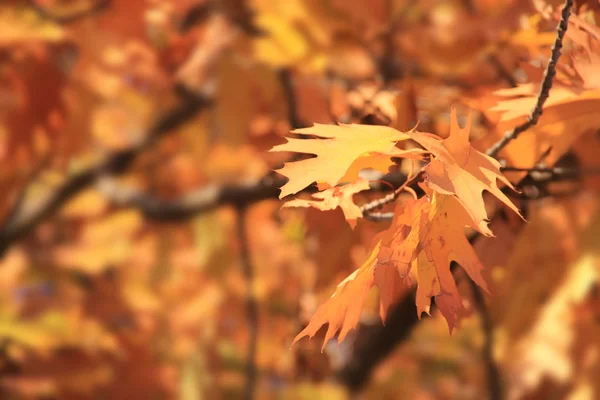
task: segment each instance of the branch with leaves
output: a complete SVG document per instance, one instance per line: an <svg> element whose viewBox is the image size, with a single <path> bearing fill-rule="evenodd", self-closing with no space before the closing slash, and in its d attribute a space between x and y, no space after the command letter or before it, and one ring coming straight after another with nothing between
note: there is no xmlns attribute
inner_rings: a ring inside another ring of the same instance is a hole
<svg viewBox="0 0 600 400"><path fill-rule="evenodd" d="M548 98L556 72L557 63L560 56L564 38L568 27L568 22L574 0L566 0L563 6L560 20L557 26L557 35L551 51L551 55L546 68L536 103L529 116L525 122L509 131L497 142L486 151L487 156L496 157L500 151L512 141L519 137L519 135L532 127L536 125L543 111L544 104Z"/></svg>

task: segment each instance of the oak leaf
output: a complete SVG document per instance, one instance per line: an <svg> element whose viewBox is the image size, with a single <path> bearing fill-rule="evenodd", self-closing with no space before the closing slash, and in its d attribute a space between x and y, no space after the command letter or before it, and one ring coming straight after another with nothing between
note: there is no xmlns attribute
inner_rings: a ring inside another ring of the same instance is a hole
<svg viewBox="0 0 600 400"><path fill-rule="evenodd" d="M488 293L488 287L481 273L483 265L465 235L464 228L468 226L473 227L472 218L455 196L433 193L431 200L427 195L419 199L397 202L394 218L390 227L373 238L374 247L368 260L338 286L333 296L320 307L305 329L295 338L294 343L304 336L313 337L324 324L329 323L323 346L340 330L339 341L343 341L349 331L357 325L366 295L373 285L379 287L380 307L380 316L384 322L389 309L400 297L413 280L417 283L416 303L418 315L430 311L431 298L435 297L436 303L447 322L451 333L456 324L458 310L462 307L462 300L456 286L450 267L452 261L459 263L471 279Z"/></svg>
<svg viewBox="0 0 600 400"><path fill-rule="evenodd" d="M435 297L436 303L447 322L451 333L456 323L457 312L463 305L450 269L450 263L455 260L467 273L470 279L487 292L488 287L481 273L483 265L465 235L464 228L471 225L471 217L455 197L434 193L428 220L420 219L420 230L424 233L418 247L424 249L417 261L416 278L418 282L416 298L418 316L424 311L429 312L431 297Z"/></svg>
<svg viewBox="0 0 600 400"><path fill-rule="evenodd" d="M455 261L460 264L472 280L488 292L487 285L481 274L483 266L471 245L465 237L464 228L468 226L474 228L471 217L456 197L434 193L431 202L427 195L417 200L407 200L403 205L397 204L393 223L388 229L380 234L383 243L378 255L378 264L392 267L409 285L413 280L417 282L416 302L418 315L429 311L432 296L436 298L436 303L447 321L451 332L455 325L457 311L462 305L450 268L450 262ZM410 232L406 234L398 234L403 226L410 226Z"/></svg>
<svg viewBox="0 0 600 400"><path fill-rule="evenodd" d="M360 268L356 270L338 285L333 295L324 304L320 306L315 314L311 319L307 327L300 332L293 341L292 346L304 336L314 337L323 325L328 324L328 328L323 343L322 350L329 340L333 338L336 332L340 331L338 338L339 342L343 341L348 333L357 325L368 293L374 282L374 269L377 263L377 254L380 246L375 246L369 257Z"/></svg>
<svg viewBox="0 0 600 400"><path fill-rule="evenodd" d="M475 229L487 236L493 235L488 227L487 214L482 195L483 190L488 191L519 215L519 210L498 187L497 180L514 189L511 183L500 172L500 162L476 150L469 142L469 134L471 123L471 117L470 113L464 128L460 128L457 120L456 109L452 107L450 134L447 139L440 140L433 135L414 131L408 133L413 139L434 155L434 159L428 164L426 168L428 186L439 193L449 195L456 195L473 220Z"/></svg>
<svg viewBox="0 0 600 400"><path fill-rule="evenodd" d="M298 129L291 132L305 137L304 139L288 138L288 142L274 147L270 151L287 151L301 153L314 154L318 157L287 163L277 172L289 178L289 182L281 187L280 198L296 193L314 182L323 182L331 186L337 185L343 178L357 180L357 176L352 177L345 175L354 162L361 157L376 156L380 154L396 157L421 158L423 151L418 149L402 150L395 147L396 142L411 138L408 134L388 127L350 124L334 125L314 124L313 127Z"/></svg>
<svg viewBox="0 0 600 400"><path fill-rule="evenodd" d="M283 207L313 207L323 211L336 209L337 207L341 208L346 219L353 229L356 225L356 219L362 217L362 213L360 209L353 201L353 195L361 191L369 189L369 184L368 180L362 178L354 183L338 187L334 187L312 195L312 200L294 199L287 202Z"/></svg>

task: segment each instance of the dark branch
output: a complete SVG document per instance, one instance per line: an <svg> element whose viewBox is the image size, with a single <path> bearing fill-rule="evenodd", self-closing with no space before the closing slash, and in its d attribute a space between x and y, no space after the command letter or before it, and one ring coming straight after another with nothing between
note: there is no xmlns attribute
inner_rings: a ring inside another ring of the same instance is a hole
<svg viewBox="0 0 600 400"><path fill-rule="evenodd" d="M350 391L355 393L359 391L369 379L374 368L392 352L398 344L408 339L413 330L417 325L419 321L415 305L415 290L412 290L402 301L393 308L384 325L371 326L369 331L363 332L361 341L361 331L348 361L338 374L338 378Z"/></svg>
<svg viewBox="0 0 600 400"><path fill-rule="evenodd" d="M118 185L109 179L103 179L97 187L118 206L135 208L141 211L147 218L160 221L180 221L188 219L196 214L209 211L221 206L231 205L237 207L244 207L266 199L277 199L279 194L279 188L286 180L272 174L257 180L251 180L244 183L232 185L209 185L191 193L178 200L164 200L152 197L147 194L134 189Z"/></svg>
<svg viewBox="0 0 600 400"><path fill-rule="evenodd" d="M25 209L12 218L8 223L0 228L0 258L4 255L7 249L16 241L28 234L41 222L53 214L75 195L95 184L99 178L109 175L118 175L124 173L141 153L160 138L191 119L197 112L209 106L209 101L199 97L190 97L162 117L152 126L144 140L131 148L114 152L96 164L72 176L32 207Z"/></svg>
<svg viewBox="0 0 600 400"><path fill-rule="evenodd" d="M549 177L573 177L585 175L591 175L600 174L600 167L580 168L551 167L539 167L525 168L509 166L500 168L505 172L527 172L531 174L543 174Z"/></svg>
<svg viewBox="0 0 600 400"><path fill-rule="evenodd" d="M561 54L562 44L568 25L568 21L574 0L566 0L561 13L561 18L557 26L557 34L556 39L552 48L550 59L546 68L536 104L526 121L520 125L509 131L497 142L489 148L486 154L492 157L496 157L500 151L523 132L536 125L543 111L543 106L549 95L555 74L558 60Z"/></svg>
<svg viewBox="0 0 600 400"><path fill-rule="evenodd" d="M298 111L297 102L295 91L293 85L291 71L286 68L279 70L279 78L282 88L284 96L286 100L287 108L288 120L292 129L298 129L307 125L303 124L298 115Z"/></svg>

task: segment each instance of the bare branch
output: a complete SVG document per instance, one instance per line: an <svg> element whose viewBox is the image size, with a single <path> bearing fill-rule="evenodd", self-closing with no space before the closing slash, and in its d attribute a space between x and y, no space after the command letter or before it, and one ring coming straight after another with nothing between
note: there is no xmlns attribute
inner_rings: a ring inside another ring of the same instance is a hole
<svg viewBox="0 0 600 400"><path fill-rule="evenodd" d="M549 95L555 74L558 60L561 54L562 44L568 25L568 21L574 0L566 0L561 13L561 18L557 26L557 34L545 72L536 104L526 121L520 125L509 131L498 141L487 150L486 154L492 157L496 157L500 151L523 132L536 125L543 111L543 106Z"/></svg>
<svg viewBox="0 0 600 400"><path fill-rule="evenodd" d="M261 179L253 180L233 185L208 185L187 195L180 199L174 200L164 200L156 198L135 189L116 184L111 178L103 178L98 185L98 189L116 204L122 207L130 207L138 209L148 218L160 221L178 221L185 220L199 213L206 212L221 206L231 205L238 207L244 207L259 201L278 198L279 188L285 180L272 175L267 175Z"/></svg>
<svg viewBox="0 0 600 400"><path fill-rule="evenodd" d="M578 168L552 167L537 167L525 168L510 166L500 168L505 172L527 172L531 174L533 173L546 174L550 176L562 177L566 177L586 175L591 175L600 174L600 167Z"/></svg>
<svg viewBox="0 0 600 400"><path fill-rule="evenodd" d="M17 214L6 224L0 228L0 258L4 255L7 249L16 241L28 234L41 222L53 214L75 195L90 187L101 177L108 175L118 175L124 173L141 153L159 139L191 119L199 111L209 106L209 101L201 97L190 97L185 101L162 116L150 129L144 140L131 148L110 153L107 157L90 167L69 177L46 197L42 199L32 207Z"/></svg>

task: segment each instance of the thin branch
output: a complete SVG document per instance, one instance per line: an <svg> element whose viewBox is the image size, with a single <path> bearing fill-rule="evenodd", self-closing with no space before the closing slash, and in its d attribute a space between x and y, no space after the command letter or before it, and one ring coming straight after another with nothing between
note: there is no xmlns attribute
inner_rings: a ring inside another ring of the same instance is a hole
<svg viewBox="0 0 600 400"><path fill-rule="evenodd" d="M489 148L486 154L492 157L496 157L500 151L523 132L536 125L543 111L543 106L549 95L555 74L558 60L561 54L562 44L568 25L568 21L574 0L566 0L561 13L561 18L557 26L557 35L551 53L538 96L536 104L525 122L506 133L502 138Z"/></svg>
<svg viewBox="0 0 600 400"><path fill-rule="evenodd" d="M6 224L0 228L0 259L12 244L32 231L38 224L52 215L75 195L92 186L100 178L107 175L118 175L124 173L132 164L141 153L162 137L191 119L201 110L209 106L210 102L206 99L201 97L189 97L179 105L162 116L150 129L144 140L131 148L114 152L92 166L69 177L48 195L31 207L20 212Z"/></svg>
<svg viewBox="0 0 600 400"><path fill-rule="evenodd" d="M0 224L0 227L3 227L13 223L13 222L23 210L25 205L25 202L30 184L38 178L42 171L45 166L47 166L49 159L48 157L44 157L33 169L28 175L25 180L25 182L17 194L16 197L12 203L11 208L7 214L5 215Z"/></svg>
<svg viewBox="0 0 600 400"><path fill-rule="evenodd" d="M96 187L115 204L121 207L129 207L139 209L146 218L161 221L182 221L200 213L209 211L221 206L229 205L239 207L244 207L265 199L277 199L279 194L279 187L286 181L275 174L233 185L208 185L187 195L180 199L174 200L164 200L153 197L136 189L117 184L110 178L103 178Z"/></svg>
<svg viewBox="0 0 600 400"><path fill-rule="evenodd" d="M536 167L526 168L510 166L500 168L503 172L525 172L532 173L547 174L553 176L561 177L566 176L572 176L591 175L600 174L600 167L578 168L552 167Z"/></svg>
<svg viewBox="0 0 600 400"><path fill-rule="evenodd" d="M250 179L244 182L225 185L211 184L191 192L179 199L171 200L166 200L154 197L140 190L118 183L110 176L105 176L98 180L96 188L115 205L121 207L138 209L148 219L165 222L175 222L185 220L197 214L210 211L223 206L246 207L263 200L279 198L280 188L286 181L281 175L270 173L259 179ZM391 183L393 187L398 187L406 183L406 176L402 173L397 172L384 175L380 181L370 182L371 191L382 191L388 189L388 185L383 185L381 181ZM367 213L364 217L373 220L385 220L394 213ZM309 193L315 191L316 187L308 187L302 192Z"/></svg>
<svg viewBox="0 0 600 400"><path fill-rule="evenodd" d="M371 213L366 213L364 214L364 218L374 222L392 221L390 220L392 220L394 216L394 212L388 212L384 213L380 212L369 212Z"/></svg>
<svg viewBox="0 0 600 400"><path fill-rule="evenodd" d="M246 283L247 296L246 297L246 303L248 323L248 349L246 367L246 380L245 399L250 400L255 399L255 392L257 377L256 354L257 350L258 328L258 305L254 288L254 271L251 263L246 220L247 215L245 206L238 208L237 223L237 232L240 245L240 255L242 268Z"/></svg>
<svg viewBox="0 0 600 400"><path fill-rule="evenodd" d="M420 179L421 180L425 173L424 169L421 169L418 173L407 180L399 187L389 194L381 198L372 201L361 206L360 209L363 215L368 215L370 212L396 200L399 195L406 187L410 187L417 183Z"/></svg>

